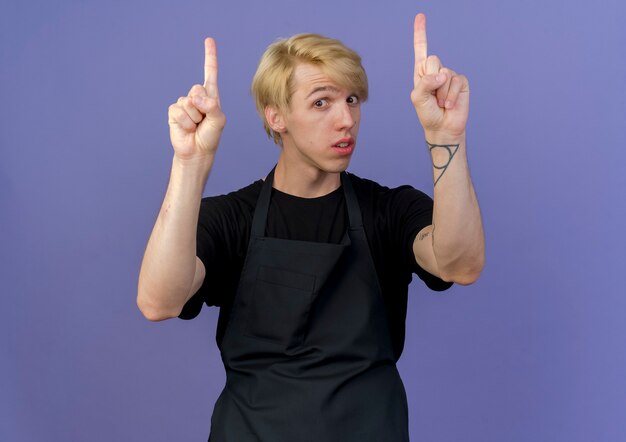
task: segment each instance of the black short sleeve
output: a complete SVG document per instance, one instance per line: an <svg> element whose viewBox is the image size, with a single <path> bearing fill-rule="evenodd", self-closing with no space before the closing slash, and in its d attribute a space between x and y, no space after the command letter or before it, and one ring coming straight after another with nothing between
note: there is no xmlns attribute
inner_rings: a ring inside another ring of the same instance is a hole
<svg viewBox="0 0 626 442"><path fill-rule="evenodd" d="M401 215L398 218L399 226L396 228L399 233L397 240L404 245L404 255L407 267L421 279L431 289L437 291L442 291L447 289L452 286L452 283L446 282L428 272L419 266L415 259L413 248L413 244L418 233L424 228L432 224L433 200L426 194L409 186L402 186L394 199L394 210Z"/></svg>
<svg viewBox="0 0 626 442"><path fill-rule="evenodd" d="M229 302L237 286L244 260L250 233L250 227L254 209L260 188L260 182L258 181L243 189L226 195L203 198L200 208L197 230L196 255L202 262L205 268L205 277L202 285L196 294L187 302L179 316L182 319L192 319L198 315L203 304L211 306L223 306Z"/></svg>
<svg viewBox="0 0 626 442"><path fill-rule="evenodd" d="M390 280L389 285L393 287L398 279L404 284L408 284L411 279L411 274L417 274L430 289L437 291L445 290L452 285L429 273L420 267L415 260L412 245L418 232L432 223L433 200L426 194L408 185L392 188L382 186L372 181L352 176L353 183L358 190L359 202L364 218L364 222L378 271L381 280Z"/></svg>

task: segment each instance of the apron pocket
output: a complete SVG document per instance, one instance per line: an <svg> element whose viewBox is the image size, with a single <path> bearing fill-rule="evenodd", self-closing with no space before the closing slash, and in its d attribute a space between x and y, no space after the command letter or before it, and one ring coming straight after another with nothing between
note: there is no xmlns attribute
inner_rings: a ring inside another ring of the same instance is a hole
<svg viewBox="0 0 626 442"><path fill-rule="evenodd" d="M260 266L258 272L253 296L249 306L245 335L269 341L291 347L301 345L303 340L315 286L315 276L290 271L273 267Z"/></svg>

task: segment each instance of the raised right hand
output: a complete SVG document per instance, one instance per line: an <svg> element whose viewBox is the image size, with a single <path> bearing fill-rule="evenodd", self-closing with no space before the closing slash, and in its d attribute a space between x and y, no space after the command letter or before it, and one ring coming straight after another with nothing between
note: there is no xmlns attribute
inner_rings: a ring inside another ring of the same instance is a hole
<svg viewBox="0 0 626 442"><path fill-rule="evenodd" d="M468 79L448 68L444 67L437 56L428 55L426 28L426 18L424 14L417 14L414 23L414 49L415 55L414 78L414 88L411 94L411 98L428 141L435 143L441 140L455 140L465 134L469 111L469 100L470 92Z"/></svg>
<svg viewBox="0 0 626 442"><path fill-rule="evenodd" d="M170 138L176 156L185 160L190 160L214 154L217 149L222 132L226 122L226 118L221 109L217 81L217 59L215 41L211 38L206 38L205 46L204 85L194 85L190 90L187 96L181 97L168 108L168 123L170 127Z"/></svg>

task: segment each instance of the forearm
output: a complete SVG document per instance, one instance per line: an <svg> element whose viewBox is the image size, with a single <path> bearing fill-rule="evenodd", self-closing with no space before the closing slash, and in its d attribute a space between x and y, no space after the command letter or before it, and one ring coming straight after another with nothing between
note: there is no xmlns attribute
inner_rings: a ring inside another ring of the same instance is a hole
<svg viewBox="0 0 626 442"><path fill-rule="evenodd" d="M137 303L143 314L149 319L156 320L176 316L189 297L196 269L196 237L199 209L203 190L215 156L211 155L199 161L183 161L174 156L168 188L161 208L146 248L141 267L138 286Z"/></svg>
<svg viewBox="0 0 626 442"><path fill-rule="evenodd" d="M467 159L465 135L450 137L435 133L425 133L433 163L434 195L433 224L433 249L440 275L443 279L463 284L473 283L478 277L484 264L484 236L479 206L471 179Z"/></svg>

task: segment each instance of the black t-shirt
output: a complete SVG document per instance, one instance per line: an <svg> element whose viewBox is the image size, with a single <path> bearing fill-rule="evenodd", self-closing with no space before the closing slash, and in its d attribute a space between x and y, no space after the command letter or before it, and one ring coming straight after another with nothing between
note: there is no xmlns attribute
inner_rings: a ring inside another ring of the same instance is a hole
<svg viewBox="0 0 626 442"><path fill-rule="evenodd" d="M391 330L395 354L398 359L404 344L408 286L414 272L433 290L440 291L448 288L453 284L445 282L421 269L415 261L412 246L417 232L432 223L432 198L408 185L391 189L349 173L362 214L363 223L382 292ZM191 319L198 315L203 303L220 308L216 339L220 346L238 284L247 250L255 207L264 181L258 180L250 185L226 195L203 198L200 209L197 236L197 255L205 266L206 274L203 284L196 294L188 300L179 317L183 319ZM293 240L340 243L349 224L342 187L319 198L301 198L272 189L265 236Z"/></svg>

